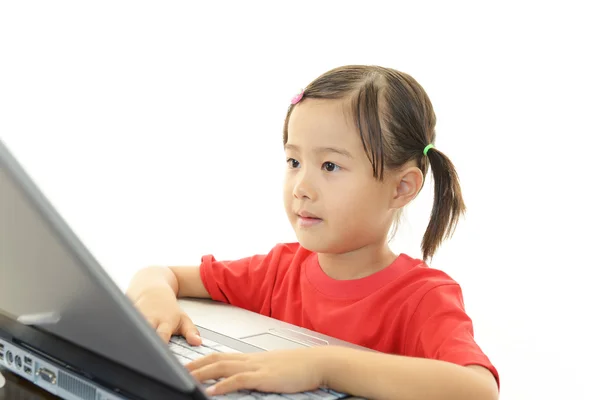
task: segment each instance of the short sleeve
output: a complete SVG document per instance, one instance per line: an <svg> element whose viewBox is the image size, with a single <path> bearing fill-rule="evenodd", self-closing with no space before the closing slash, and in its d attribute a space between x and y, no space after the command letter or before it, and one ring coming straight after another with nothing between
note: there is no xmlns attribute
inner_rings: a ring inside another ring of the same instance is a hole
<svg viewBox="0 0 600 400"><path fill-rule="evenodd" d="M217 261L213 255L205 255L200 266L200 273L202 281L213 300L234 305L248 310L266 315L270 315L271 301L274 285L281 267L288 263L293 253L291 247L284 245L278 245L267 254L254 256L232 261Z"/></svg>
<svg viewBox="0 0 600 400"><path fill-rule="evenodd" d="M489 359L483 352L475 340L472 321L465 311L462 293L459 284L444 284L433 288L426 293L417 307L409 323L405 340L406 355L416 357L441 360L464 366L471 365L479 365L488 369L494 376L499 386L499 374Z"/></svg>

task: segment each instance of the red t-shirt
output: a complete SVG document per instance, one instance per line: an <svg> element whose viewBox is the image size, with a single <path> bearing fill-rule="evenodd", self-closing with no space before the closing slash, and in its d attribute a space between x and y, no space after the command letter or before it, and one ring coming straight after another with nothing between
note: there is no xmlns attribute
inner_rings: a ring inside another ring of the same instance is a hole
<svg viewBox="0 0 600 400"><path fill-rule="evenodd" d="M480 365L489 369L499 383L498 372L474 340L472 322L465 310L460 286L444 272L430 268L422 261L402 254L388 267L367 277L355 280L335 280L325 274L319 264L317 254L303 248L297 243L279 244L266 255L258 255L234 261L218 261L211 255L203 256L200 270L201 278L213 300L227 303L330 336L382 352L408 356L442 360L460 365Z"/></svg>

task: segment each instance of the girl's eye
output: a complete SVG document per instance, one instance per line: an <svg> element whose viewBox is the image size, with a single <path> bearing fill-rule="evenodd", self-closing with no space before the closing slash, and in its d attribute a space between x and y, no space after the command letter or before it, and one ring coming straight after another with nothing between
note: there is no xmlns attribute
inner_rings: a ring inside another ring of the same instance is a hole
<svg viewBox="0 0 600 400"><path fill-rule="evenodd" d="M287 161L287 162L291 169L292 168L298 168L299 166L299 162L296 160L292 158L288 158Z"/></svg>
<svg viewBox="0 0 600 400"><path fill-rule="evenodd" d="M335 172L333 171L339 170L340 167L335 164L331 162L325 162L323 165L323 167L326 171L331 172Z"/></svg>

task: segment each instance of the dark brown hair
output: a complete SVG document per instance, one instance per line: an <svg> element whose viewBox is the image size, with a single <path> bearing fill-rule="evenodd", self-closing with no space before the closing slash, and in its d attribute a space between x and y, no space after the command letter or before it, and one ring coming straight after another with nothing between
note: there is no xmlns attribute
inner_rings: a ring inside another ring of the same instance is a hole
<svg viewBox="0 0 600 400"><path fill-rule="evenodd" d="M449 238L453 233L459 218L465 211L459 180L453 164L446 155L432 147L425 156L423 152L426 146L435 143L435 131L436 117L431 103L427 94L417 81L409 75L393 69L376 66L351 65L333 69L318 77L305 88L303 98L334 99L349 99L356 126L360 134L365 151L373 167L374 179L383 180L384 168L395 169L414 159L425 177L430 164L434 181L434 202L429 223L421 243L424 261L431 258L444 239ZM288 122L295 106L291 105L286 116L283 136L284 146L288 139ZM398 222L397 217L394 226L394 233Z"/></svg>

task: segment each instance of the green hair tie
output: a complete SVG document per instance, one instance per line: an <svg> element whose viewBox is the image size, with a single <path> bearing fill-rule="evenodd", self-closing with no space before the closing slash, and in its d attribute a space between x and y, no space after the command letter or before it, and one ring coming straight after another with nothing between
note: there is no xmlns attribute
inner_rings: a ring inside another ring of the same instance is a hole
<svg viewBox="0 0 600 400"><path fill-rule="evenodd" d="M423 153L426 157L428 152L431 148L434 148L434 145L432 144L427 145L425 148L424 147Z"/></svg>

